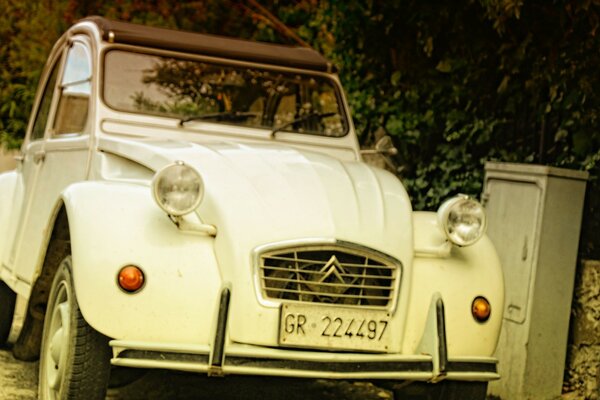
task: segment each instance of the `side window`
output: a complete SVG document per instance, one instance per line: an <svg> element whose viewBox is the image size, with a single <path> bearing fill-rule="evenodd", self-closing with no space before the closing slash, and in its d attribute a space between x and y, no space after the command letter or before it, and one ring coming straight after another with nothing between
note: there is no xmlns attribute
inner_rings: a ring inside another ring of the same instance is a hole
<svg viewBox="0 0 600 400"><path fill-rule="evenodd" d="M74 42L68 51L67 57L61 84L61 92L54 124L53 134L58 135L74 133L80 133L84 130L87 120L90 96L91 94L91 64L89 51L83 43L79 42Z"/></svg>
<svg viewBox="0 0 600 400"><path fill-rule="evenodd" d="M32 130L30 141L39 140L43 138L48 119L49 112L51 107L54 90L57 78L59 62L56 62L53 67L50 77L47 82L41 100Z"/></svg>

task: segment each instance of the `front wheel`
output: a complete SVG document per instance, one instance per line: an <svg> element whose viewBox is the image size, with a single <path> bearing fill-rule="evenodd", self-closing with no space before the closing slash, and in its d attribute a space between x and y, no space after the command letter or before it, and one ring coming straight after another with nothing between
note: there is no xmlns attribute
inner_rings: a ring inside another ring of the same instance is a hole
<svg viewBox="0 0 600 400"><path fill-rule="evenodd" d="M45 317L42 342L39 375L39 398L46 400L79 399L104 399L110 372L110 351L107 338L90 327L84 319L79 309L73 286L71 263L70 255L62 261L54 278Z"/></svg>
<svg viewBox="0 0 600 400"><path fill-rule="evenodd" d="M16 293L11 290L5 282L0 281L0 347L3 347L6 343L8 339L12 325L14 312L16 301Z"/></svg>

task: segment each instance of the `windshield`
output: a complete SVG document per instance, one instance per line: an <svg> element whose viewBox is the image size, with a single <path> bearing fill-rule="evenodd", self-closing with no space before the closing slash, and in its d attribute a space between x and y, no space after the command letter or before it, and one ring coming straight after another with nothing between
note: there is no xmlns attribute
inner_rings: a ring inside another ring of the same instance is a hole
<svg viewBox="0 0 600 400"><path fill-rule="evenodd" d="M117 110L178 118L183 122L198 120L270 129L286 126L283 130L339 137L347 133L347 124L337 87L332 80L316 75L284 72L259 68L226 65L119 50L112 50L106 53L103 95L106 104ZM313 113L317 118L300 118Z"/></svg>

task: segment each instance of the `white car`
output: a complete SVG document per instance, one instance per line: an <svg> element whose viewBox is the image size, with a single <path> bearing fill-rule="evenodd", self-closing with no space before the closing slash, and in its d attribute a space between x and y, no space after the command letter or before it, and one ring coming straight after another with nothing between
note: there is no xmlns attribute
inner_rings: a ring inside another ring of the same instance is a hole
<svg viewBox="0 0 600 400"><path fill-rule="evenodd" d="M502 273L496 252L485 234L485 213L479 202L461 194L446 201L437 212L414 212L404 186L393 174L364 164L344 94L334 67L314 50L142 26L92 17L76 23L56 42L43 72L17 169L0 175L0 344L6 343L17 293L29 301L24 326L13 351L20 359L40 358L39 395L41 399L104 398L107 385L130 368L164 368L219 376L233 374L385 381L402 394L417 388L432 398L484 399L488 381L499 378L494 352L500 329L504 298Z"/></svg>

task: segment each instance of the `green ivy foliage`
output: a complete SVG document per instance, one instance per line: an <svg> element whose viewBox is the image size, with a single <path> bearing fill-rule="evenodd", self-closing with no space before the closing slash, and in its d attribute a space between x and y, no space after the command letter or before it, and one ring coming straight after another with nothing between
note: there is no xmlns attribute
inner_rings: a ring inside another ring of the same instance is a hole
<svg viewBox="0 0 600 400"><path fill-rule="evenodd" d="M338 65L354 115L354 121L363 145L371 145L379 128L393 137L399 152L396 161L416 209L435 209L446 197L460 192L475 195L481 193L485 160L543 164L589 171L591 175L585 209L583 233L580 250L583 257L600 258L600 241L597 234L600 224L600 134L599 129L600 75L594 71L600 63L600 1L490 0L434 1L406 0L401 2L328 0L319 2L303 2L305 9L290 4L278 14L289 24L309 20L298 26L298 31Z"/></svg>
<svg viewBox="0 0 600 400"><path fill-rule="evenodd" d="M596 233L600 230L600 132L599 128L600 76L596 71L600 61L600 0L408 0L398 1L368 0L259 0L261 4L306 41L330 58L338 66L362 146L372 146L377 132L390 134L399 152L394 161L417 209L434 209L447 197L457 193L479 194L482 189L484 161L491 160L544 164L590 171L591 176L586 202L583 235L580 248L581 256L600 258L600 239ZM99 15L151 25L228 35L267 41L290 42L269 19L248 1L203 0L170 2L165 0L57 0L38 2L19 0L0 0L0 59L0 141L14 147L19 145L24 133L37 81L46 55L59 34L77 19L87 15Z"/></svg>
<svg viewBox="0 0 600 400"><path fill-rule="evenodd" d="M0 143L10 148L15 148L19 146L24 135L28 121L30 111L40 74L49 51L58 36L67 26L62 20L59 7L50 9L36 2L30 2L10 0L0 0L0 57L0 128Z"/></svg>

